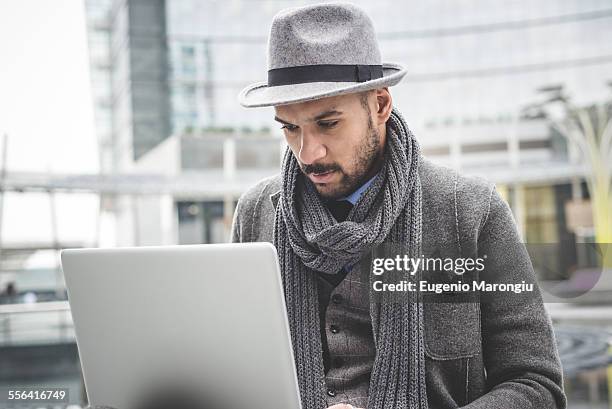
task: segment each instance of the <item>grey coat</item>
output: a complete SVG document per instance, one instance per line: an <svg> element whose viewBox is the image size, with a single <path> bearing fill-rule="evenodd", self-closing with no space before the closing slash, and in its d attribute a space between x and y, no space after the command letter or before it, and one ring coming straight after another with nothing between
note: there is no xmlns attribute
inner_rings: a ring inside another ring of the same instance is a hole
<svg viewBox="0 0 612 409"><path fill-rule="evenodd" d="M548 409L566 407L566 398L563 390L562 371L551 323L542 302L538 295L533 301L517 304L500 300L483 303L425 303L425 342L427 394L430 409L440 409L463 407L471 409ZM463 176L452 170L423 159L420 168L423 197L423 248L453 249L454 254L487 254L491 265L513 282L534 281L534 272L527 252L508 251L508 243L521 241L510 209L491 183L479 178ZM242 195L238 203L232 227L232 242L273 241L274 215L280 192L280 176L275 176L262 181Z"/></svg>

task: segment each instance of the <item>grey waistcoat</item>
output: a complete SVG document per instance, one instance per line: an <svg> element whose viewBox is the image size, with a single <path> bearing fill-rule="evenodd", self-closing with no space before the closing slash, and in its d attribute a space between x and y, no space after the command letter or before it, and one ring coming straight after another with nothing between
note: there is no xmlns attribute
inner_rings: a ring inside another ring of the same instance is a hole
<svg viewBox="0 0 612 409"><path fill-rule="evenodd" d="M349 403L356 407L366 408L370 374L372 369L375 353L375 349L369 309L368 277L357 263L331 293L330 299L325 312L325 331L329 353L329 368L326 373L327 399L328 406L339 403Z"/></svg>
<svg viewBox="0 0 612 409"><path fill-rule="evenodd" d="M549 409L566 407L561 368L551 322L540 298L518 306L502 302L474 303L424 303L426 385L429 407L433 409L452 409L460 407L468 409ZM423 200L423 248L425 253L451 257L487 254L491 270L502 273L510 282L535 281L535 276L527 252L509 255L503 241L521 242L510 209L491 183L479 178L463 176L451 169L436 165L425 159L420 166ZM336 389L334 397L327 396L329 404L346 401L357 407L365 407L367 387L365 377L371 364L373 342L364 327L370 325L369 319L359 313L360 308L367 309L367 292L354 282L345 279L334 292L347 297L349 303L337 305L331 301L326 314L328 339L332 363L326 377L327 385ZM273 241L274 212L280 192L280 176L275 176L263 180L241 196L234 216L231 241L236 242ZM340 330L332 335L329 328L333 322ZM341 358L346 360L336 368L332 359ZM354 269L346 278L354 278L359 275Z"/></svg>

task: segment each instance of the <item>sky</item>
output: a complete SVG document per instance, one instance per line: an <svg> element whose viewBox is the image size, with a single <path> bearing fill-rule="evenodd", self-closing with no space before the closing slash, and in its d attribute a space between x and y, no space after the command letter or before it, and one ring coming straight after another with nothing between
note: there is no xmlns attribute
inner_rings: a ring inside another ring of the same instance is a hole
<svg viewBox="0 0 612 409"><path fill-rule="evenodd" d="M8 134L8 144L6 169L8 173L20 171L65 173L95 173L98 169L97 149L94 131L93 110L90 89L84 8L82 0L0 0L0 135ZM38 240L42 241L50 239L50 207L47 195L7 193L4 202L2 232L4 241ZM97 202L92 195L61 195L56 199L59 216L59 229L63 238L72 240L81 238L90 239L93 232ZM0 153L5 148L0 137Z"/></svg>

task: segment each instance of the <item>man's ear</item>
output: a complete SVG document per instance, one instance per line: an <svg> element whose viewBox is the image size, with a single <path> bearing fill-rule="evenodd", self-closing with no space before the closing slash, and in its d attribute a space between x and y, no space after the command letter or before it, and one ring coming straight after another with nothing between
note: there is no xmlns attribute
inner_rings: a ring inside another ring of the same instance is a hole
<svg viewBox="0 0 612 409"><path fill-rule="evenodd" d="M375 89L377 105L376 103L376 112L377 124L381 125L386 123L392 111L393 106L392 103L392 98L390 93L388 87L384 87L386 88Z"/></svg>

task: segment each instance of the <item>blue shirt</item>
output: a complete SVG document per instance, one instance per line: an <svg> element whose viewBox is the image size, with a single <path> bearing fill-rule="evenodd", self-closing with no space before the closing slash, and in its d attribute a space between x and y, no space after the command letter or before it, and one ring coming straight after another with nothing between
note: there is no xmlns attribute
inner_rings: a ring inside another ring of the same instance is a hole
<svg viewBox="0 0 612 409"><path fill-rule="evenodd" d="M373 177L352 193L349 195L343 198L337 200L345 200L349 201L352 205L355 205L358 201L362 195L372 183L376 177L377 175Z"/></svg>

